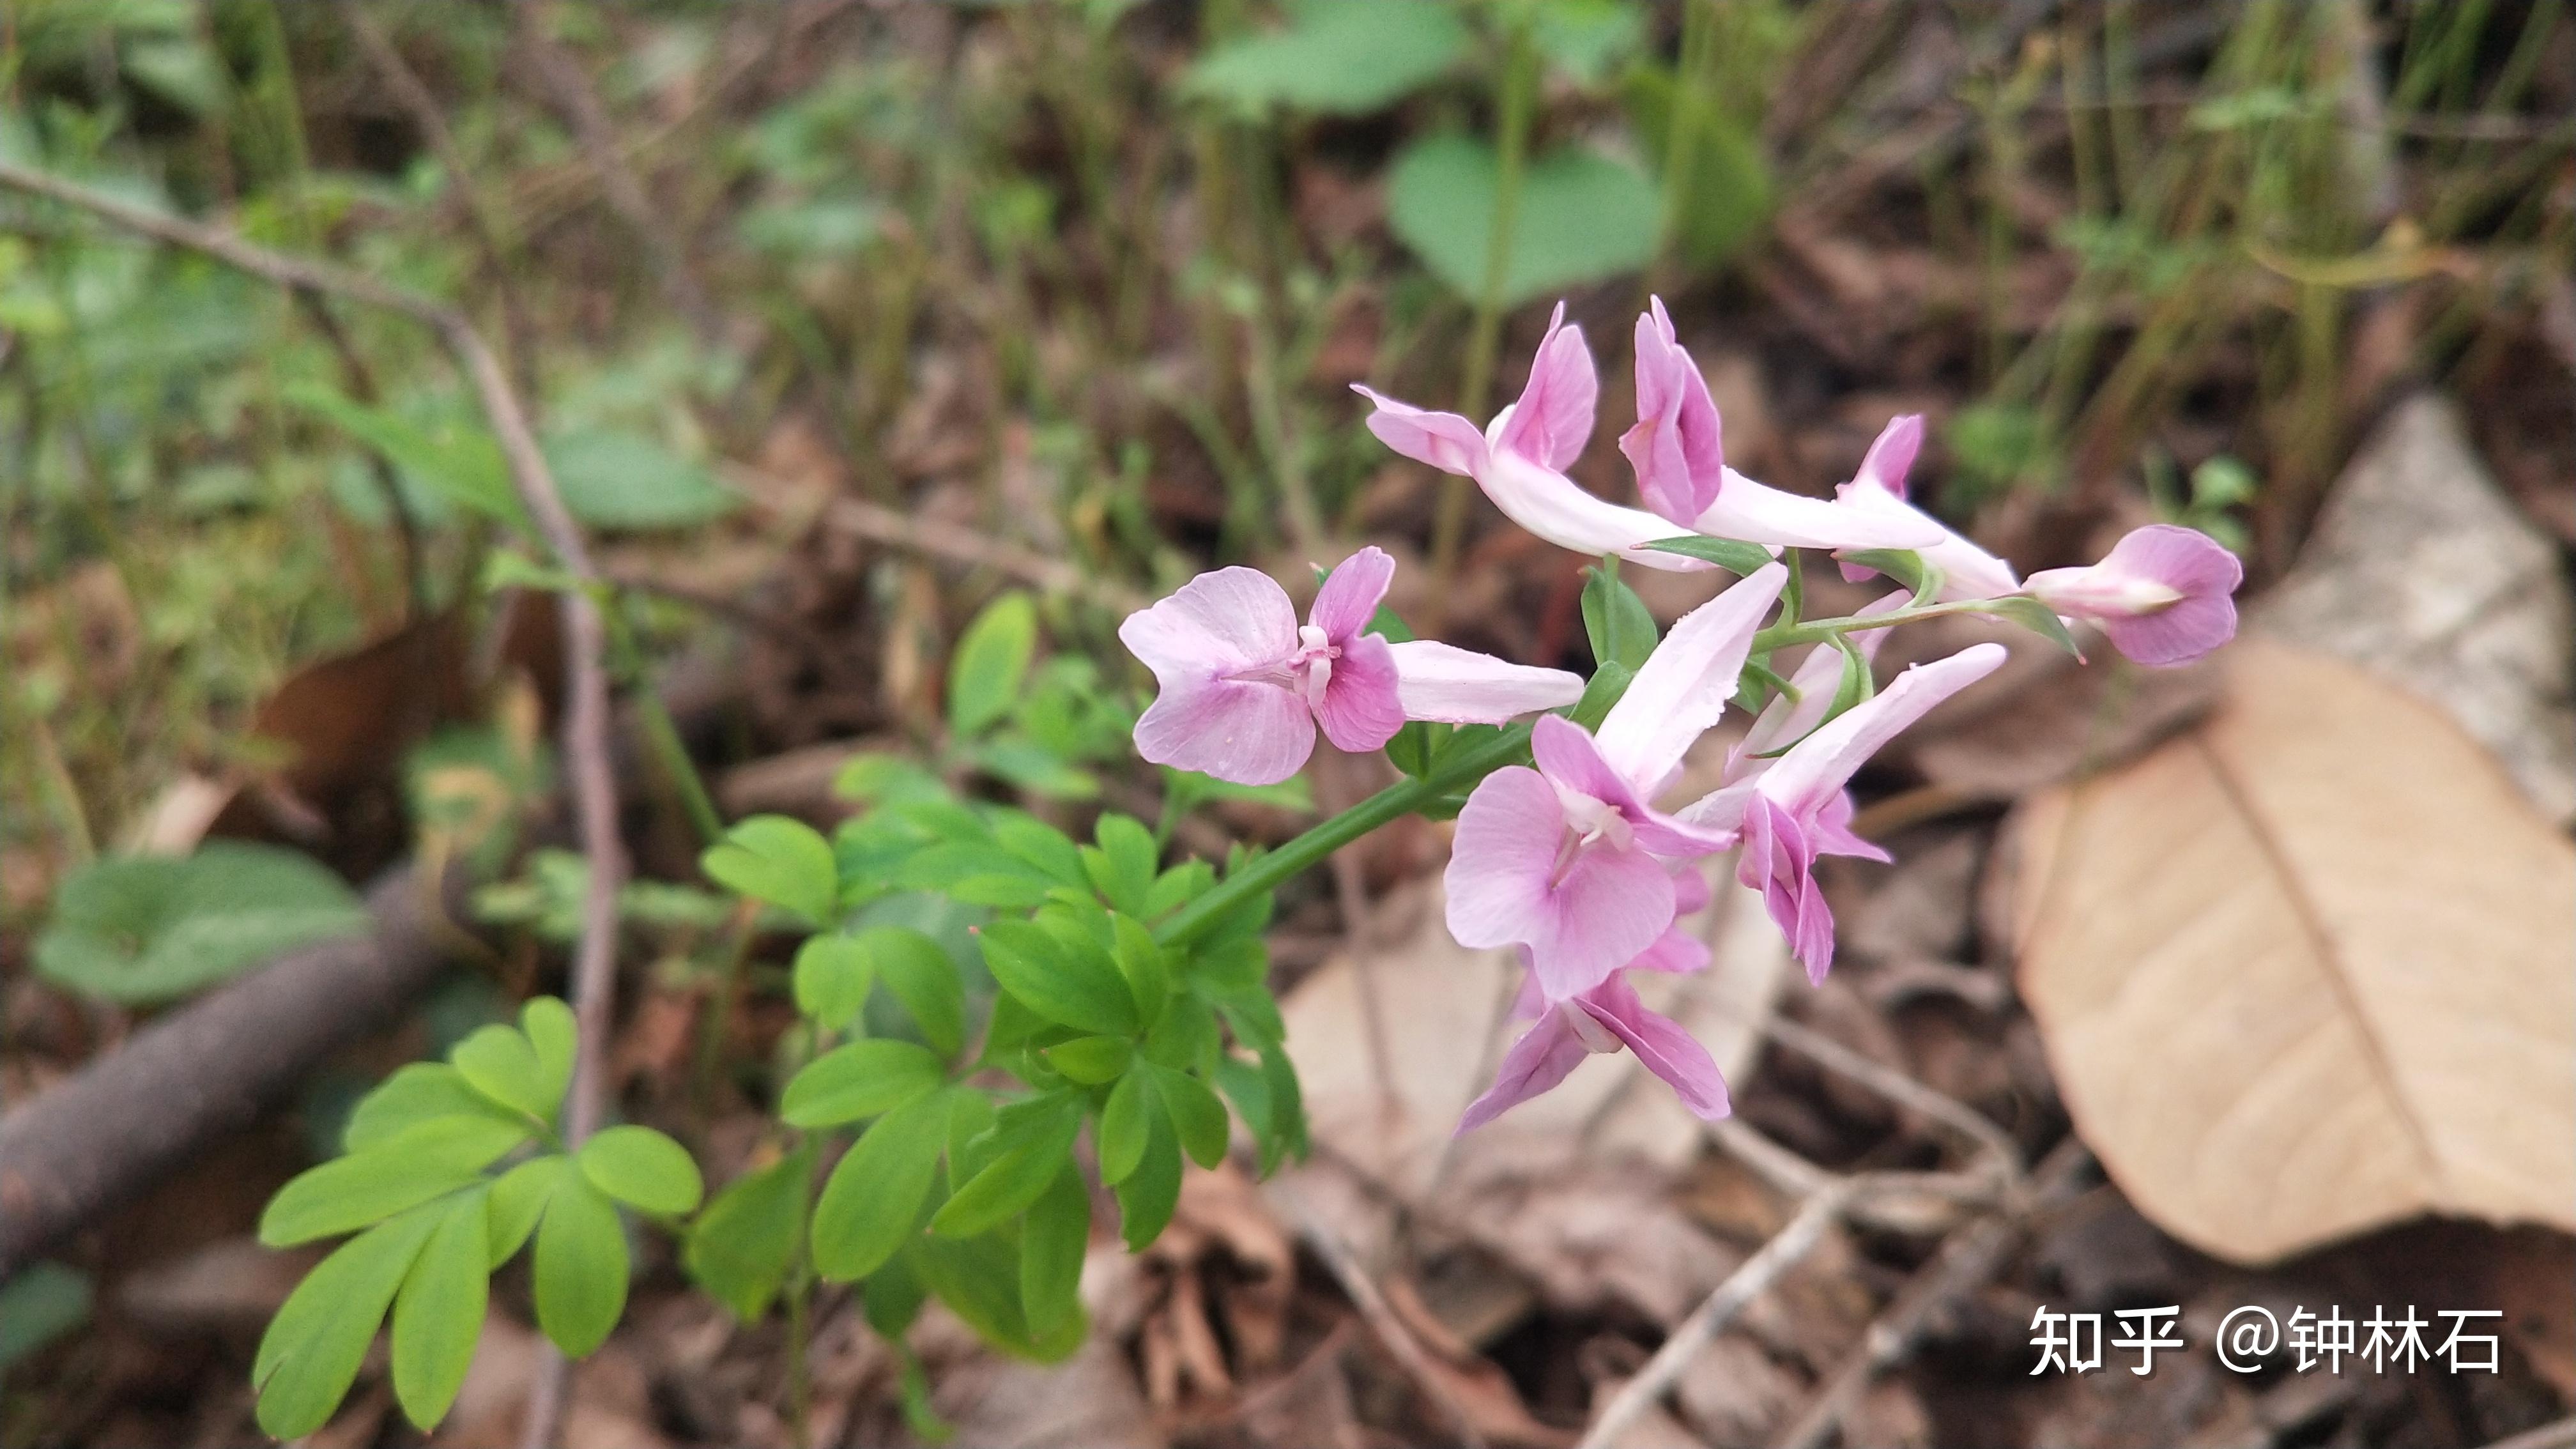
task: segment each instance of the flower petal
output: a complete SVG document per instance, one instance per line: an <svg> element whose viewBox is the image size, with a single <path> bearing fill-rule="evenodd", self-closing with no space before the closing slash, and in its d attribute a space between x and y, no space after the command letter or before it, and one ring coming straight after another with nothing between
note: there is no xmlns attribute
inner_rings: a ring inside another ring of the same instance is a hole
<svg viewBox="0 0 2576 1449"><path fill-rule="evenodd" d="M1338 646L1365 631L1390 585L1396 565L1392 557L1381 549L1370 545L1359 550L1334 567L1321 586L1309 612L1309 623L1322 630L1330 642Z"/></svg>
<svg viewBox="0 0 2576 1449"><path fill-rule="evenodd" d="M1429 640L1395 642L1391 646L1405 718L1453 723L1501 723L1519 715L1569 705L1581 697L1584 680L1570 672L1509 663L1492 656Z"/></svg>
<svg viewBox="0 0 2576 1449"><path fill-rule="evenodd" d="M1667 930L1626 966L1627 970L1642 970L1665 974L1691 974L1705 969L1711 962L1711 950L1706 943L1677 924ZM1691 871L1676 879L1677 883L1698 873Z"/></svg>
<svg viewBox="0 0 2576 1449"><path fill-rule="evenodd" d="M1907 475L1918 454L1924 435L1923 417L1919 414L1895 416L1885 427L1870 447L1855 478L1856 483L1873 484L1901 500L1907 497Z"/></svg>
<svg viewBox="0 0 2576 1449"><path fill-rule="evenodd" d="M1542 923L1553 914L1548 889L1556 855L1564 839L1564 816L1555 791L1537 770L1514 766L1497 770L1477 785L1460 812L1450 859L1445 872L1446 916L1452 935L1462 945L1475 948L1532 943L1542 934Z"/></svg>
<svg viewBox="0 0 2576 1449"><path fill-rule="evenodd" d="M1562 547L1594 557L1614 552L1643 566L1678 572L1702 572L1714 566L1704 561L1646 548L1647 544L1670 538L1685 530L1651 513L1610 503L1587 492L1568 477L1513 452L1496 449L1475 477L1480 487L1500 511L1522 528Z"/></svg>
<svg viewBox="0 0 2576 1449"><path fill-rule="evenodd" d="M1553 893L1553 908L1539 937L1530 941L1534 974L1550 1001L1564 1000L1592 988L1644 951L1668 929L1674 917L1672 879L1660 862L1643 850L1620 850L1597 845L1577 851Z"/></svg>
<svg viewBox="0 0 2576 1449"><path fill-rule="evenodd" d="M1511 451L1553 470L1563 470L1582 453L1593 427L1598 391L1597 373L1581 327L1564 325L1565 306L1558 302L1546 333L1535 354L1527 383L1492 440L1494 448Z"/></svg>
<svg viewBox="0 0 2576 1449"><path fill-rule="evenodd" d="M2047 570L2030 577L2028 592L2055 611L2096 622L2121 653L2139 664L2160 667L2189 663L2232 639L2237 623L2232 594L2242 581L2242 565L2235 555L2199 531L2173 525L2147 525L2126 534L2100 562L2088 568Z"/></svg>
<svg viewBox="0 0 2576 1449"><path fill-rule="evenodd" d="M1667 858L1690 858L1729 848L1735 843L1732 832L1680 820L1653 809L1634 785L1605 756L1593 737L1573 722L1555 714L1537 720L1532 737L1533 758L1552 785L1594 798L1618 811L1632 829L1635 844L1647 852Z"/></svg>
<svg viewBox="0 0 2576 1449"><path fill-rule="evenodd" d="M1864 479L1840 486L1836 502L1844 507L1930 527L1938 536L1931 544L1906 545L1942 571L1943 578L1937 597L1943 601L1996 597L2019 591L2021 583L2009 565L1897 495ZM1859 582L1873 575L1875 570L1846 563L1841 568L1846 581Z"/></svg>
<svg viewBox="0 0 2576 1449"><path fill-rule="evenodd" d="M1785 585L1788 571L1776 562L1760 568L1679 619L1645 661L1623 695L1605 717L1596 738L1602 755L1644 796L1659 791L1693 742L1716 723L1734 694L1755 635Z"/></svg>
<svg viewBox="0 0 2576 1449"><path fill-rule="evenodd" d="M2149 667L2173 667L2191 663L2233 639L2237 628L2237 613L2232 597L2224 593L2188 598L2155 613L2096 621L2115 649L2131 661Z"/></svg>
<svg viewBox="0 0 2576 1449"><path fill-rule="evenodd" d="M1398 669L1387 640L1375 634L1350 635L1339 658L1332 661L1332 672L1314 712L1326 735L1338 749L1353 753L1364 753L1383 748L1404 723L1406 716L1400 700Z"/></svg>
<svg viewBox="0 0 2576 1449"><path fill-rule="evenodd" d="M1692 523L1700 533L1764 544L1818 548L1919 549L1939 544L1944 531L1936 521L1900 504L1902 511L1852 506L1848 501L1811 498L1762 485L1728 468L1714 498Z"/></svg>
<svg viewBox="0 0 2576 1449"><path fill-rule="evenodd" d="M1466 1109L1455 1131L1461 1135L1491 1120L1515 1106L1558 1086L1590 1052L1560 1012L1548 1009L1508 1051L1499 1067L1495 1082Z"/></svg>
<svg viewBox="0 0 2576 1449"><path fill-rule="evenodd" d="M1298 650L1296 611L1284 589L1265 573L1239 565L1201 574L1164 599L1129 616L1119 627L1120 640L1152 671L1167 690L1183 680L1231 673L1283 660Z"/></svg>
<svg viewBox="0 0 2576 1449"><path fill-rule="evenodd" d="M1621 1039L1649 1070L1672 1086L1684 1105L1698 1117L1713 1121L1729 1115L1731 1108L1722 1074L1705 1047L1677 1023L1646 1008L1626 979L1616 976L1575 1003Z"/></svg>
<svg viewBox="0 0 2576 1449"><path fill-rule="evenodd" d="M1742 822L1744 846L1739 861L1739 881L1763 892L1768 913L1782 931L1794 955L1805 965L1812 985L1823 981L1834 954L1834 925L1829 906L1812 874L1816 848L1794 815L1775 802L1756 797Z"/></svg>
<svg viewBox="0 0 2576 1449"><path fill-rule="evenodd" d="M1246 785L1273 785L1294 776L1313 751L1315 720L1304 700L1284 687L1267 682L1219 679L1167 685L1136 725L1135 740L1140 756L1151 762L1204 773L1219 779Z"/></svg>
<svg viewBox="0 0 2576 1449"><path fill-rule="evenodd" d="M1639 420L1619 441L1636 474L1640 495L1650 509L1686 528L1715 499L1723 480L1722 421L1697 365L1676 342L1674 330L1659 298L1654 298L1635 328L1635 386Z"/></svg>
<svg viewBox="0 0 2576 1449"><path fill-rule="evenodd" d="M1908 667L1874 697L1810 733L1755 782L1756 791L1804 818L1816 814L1876 751L1942 701L2003 665L2008 653L2000 643L1981 643L1937 661Z"/></svg>
<svg viewBox="0 0 2576 1449"><path fill-rule="evenodd" d="M1363 385L1353 383L1353 390L1369 400L1375 409L1365 422L1373 434L1397 453L1454 475L1472 475L1483 467L1489 451L1484 435L1471 421L1459 414L1422 409L1384 396Z"/></svg>

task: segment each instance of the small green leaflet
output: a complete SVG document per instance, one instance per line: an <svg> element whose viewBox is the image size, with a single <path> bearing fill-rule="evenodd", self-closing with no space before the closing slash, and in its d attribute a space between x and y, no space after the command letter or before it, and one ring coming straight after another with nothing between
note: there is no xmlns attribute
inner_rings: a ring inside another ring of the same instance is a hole
<svg viewBox="0 0 2576 1449"><path fill-rule="evenodd" d="M1618 577L1615 560L1609 560L1586 570L1586 583L1581 596L1581 611L1588 641L1597 665L1620 664L1632 672L1642 666L1657 644L1659 631L1643 600Z"/></svg>
<svg viewBox="0 0 2576 1449"><path fill-rule="evenodd" d="M847 1044L811 1062L791 1079L781 1101L781 1117L791 1125L805 1129L835 1126L886 1112L937 1090L945 1079L943 1060L921 1045L894 1039L871 1039Z"/></svg>
<svg viewBox="0 0 2576 1449"><path fill-rule="evenodd" d="M1027 593L1014 591L997 597L971 623L955 648L948 677L948 710L951 733L962 739L979 735L1006 717L1018 700L1035 648L1037 624L1034 602Z"/></svg>
<svg viewBox="0 0 2576 1449"><path fill-rule="evenodd" d="M533 1261L534 1300L539 1327L568 1357L583 1357L603 1343L622 1313L628 1289L629 1259L624 1227L612 1202L580 1173L566 1173L560 1178L537 1229Z"/></svg>
<svg viewBox="0 0 2576 1449"><path fill-rule="evenodd" d="M1420 0L1309 0L1291 7L1286 28L1238 37L1214 46L1191 67L1182 85L1191 93L1222 100L1240 113L1257 116L1273 105L1331 114L1364 114L1383 109L1451 68L1466 50L1469 34L1448 5Z"/></svg>
<svg viewBox="0 0 2576 1449"><path fill-rule="evenodd" d="M742 1176L721 1190L689 1229L681 1257L691 1279L745 1323L760 1317L791 1271L803 1224L807 1187L815 1163L810 1147Z"/></svg>
<svg viewBox="0 0 2576 1449"><path fill-rule="evenodd" d="M2057 614L2037 599L2026 596L2010 596L1981 605L1976 610L2020 625L2057 644L2071 654L2081 658L2081 651Z"/></svg>
<svg viewBox="0 0 2576 1449"><path fill-rule="evenodd" d="M1107 951L1050 931L1035 922L1005 919L993 922L978 933L984 961L1001 987L1044 1019L1087 1032L1120 1036L1140 1028L1134 997Z"/></svg>
<svg viewBox="0 0 2576 1449"><path fill-rule="evenodd" d="M485 1192L463 1193L448 1204L409 1269L392 1309L390 1361L395 1392L407 1419L424 1432L434 1429L446 1414L464 1380L483 1328L488 1292Z"/></svg>
<svg viewBox="0 0 2576 1449"><path fill-rule="evenodd" d="M310 1272L281 1306L262 1337L251 1378L258 1393L256 1417L261 1429L282 1440L309 1434L326 1422L348 1391L376 1332L424 1243L444 1218L441 1207L419 1206L348 1241Z"/></svg>
<svg viewBox="0 0 2576 1449"><path fill-rule="evenodd" d="M1634 167L1587 149L1571 148L1538 154L1524 167L1498 300L1508 308L1564 288L1633 271L1650 259L1659 227L1661 202L1654 185ZM1484 289L1499 169L1495 149L1484 140L1449 133L1414 141L1396 157L1388 172L1388 219L1391 229L1439 279L1467 298L1478 297Z"/></svg>
<svg viewBox="0 0 2576 1449"><path fill-rule="evenodd" d="M790 910L816 926L830 926L837 914L838 867L831 844L804 822L780 815L754 815L736 824L721 842L703 852L700 865L710 879L739 893Z"/></svg>
<svg viewBox="0 0 2576 1449"><path fill-rule="evenodd" d="M917 1099L880 1117L836 1166L814 1207L811 1248L817 1269L829 1281L844 1282L872 1274L912 1236L945 1143L950 1109L949 1094L942 1092Z"/></svg>
<svg viewBox="0 0 2576 1449"><path fill-rule="evenodd" d="M688 1152L667 1135L646 1126L622 1125L606 1128L584 1142L574 1155L584 1177L599 1191L640 1211L667 1217L681 1216L697 1208L703 1195L703 1178Z"/></svg>
<svg viewBox="0 0 2576 1449"><path fill-rule="evenodd" d="M1022 1232L1021 1295L1024 1315L1034 1335L1044 1338L1078 1313L1081 1268L1088 1244L1091 1208L1090 1195L1076 1167L1065 1161L1043 1193L1028 1208Z"/></svg>
<svg viewBox="0 0 2576 1449"><path fill-rule="evenodd" d="M1774 561L1771 551L1758 545L1731 540L1699 535L1690 535L1650 542L1645 547L1658 551L1676 554L1709 562L1740 576L1752 573Z"/></svg>

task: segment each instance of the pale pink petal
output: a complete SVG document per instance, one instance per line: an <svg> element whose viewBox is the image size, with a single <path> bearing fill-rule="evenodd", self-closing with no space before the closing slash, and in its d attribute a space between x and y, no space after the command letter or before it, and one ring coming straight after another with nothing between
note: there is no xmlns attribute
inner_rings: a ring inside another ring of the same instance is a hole
<svg viewBox="0 0 2576 1449"><path fill-rule="evenodd" d="M1636 846L1655 855L1676 858L1694 857L1729 848L1734 842L1733 834L1674 819L1651 808L1637 789L1608 761L1591 735L1563 716L1545 715L1536 722L1532 738L1533 755L1541 771L1556 787L1588 796L1617 811L1628 823Z"/></svg>
<svg viewBox="0 0 2576 1449"><path fill-rule="evenodd" d="M1127 617L1118 631L1122 642L1153 671L1166 689L1183 680L1232 673L1285 661L1299 649L1294 605L1277 582L1258 570L1235 566L1201 574L1164 599Z"/></svg>
<svg viewBox="0 0 2576 1449"><path fill-rule="evenodd" d="M1753 772L1724 784L1720 788L1673 812L1675 819L1698 828L1732 832L1740 829L1740 823L1758 785L1759 773Z"/></svg>
<svg viewBox="0 0 2576 1449"><path fill-rule="evenodd" d="M1834 950L1834 927L1830 908L1811 871L1817 852L1792 813L1772 801L1756 798L1743 821L1743 849L1739 859L1739 881L1763 892L1768 913L1783 933L1793 953L1806 966L1811 983L1821 983L1830 966Z"/></svg>
<svg viewBox="0 0 2576 1449"><path fill-rule="evenodd" d="M2002 665L2008 653L2000 643L1981 643L1935 662L1908 667L1874 697L1813 731L1754 782L1757 791L1803 817L1815 814L1884 745L1936 705Z"/></svg>
<svg viewBox="0 0 2576 1449"><path fill-rule="evenodd" d="M1140 755L1150 762L1204 773L1236 784L1275 785L1297 773L1312 752L1316 723L1305 701L1285 687L1266 682L1211 679L1189 684L1168 683L1139 721L1133 734Z"/></svg>
<svg viewBox="0 0 2576 1449"><path fill-rule="evenodd" d="M1701 572L1714 566L1704 561L1650 549L1646 545L1677 536L1684 531L1652 513L1612 504L1587 492L1568 477L1513 452L1496 449L1475 481L1502 513L1524 529L1559 546L1594 557L1614 553L1647 567L1676 572Z"/></svg>
<svg viewBox="0 0 2576 1449"><path fill-rule="evenodd" d="M2097 623L2121 653L2139 664L2160 667L2189 663L2232 639L2237 621L2232 595L2242 580L2242 563L2222 546L2198 531L2173 525L2148 525L2126 534L2103 560L2089 568L2048 570L2030 577L2029 592L2053 610Z"/></svg>
<svg viewBox="0 0 2576 1449"><path fill-rule="evenodd" d="M1898 510L1807 497L1762 485L1728 468L1714 498L1692 523L1700 533L1763 544L1817 548L1922 549L1938 544L1944 532L1938 523L1900 504Z"/></svg>
<svg viewBox="0 0 2576 1449"><path fill-rule="evenodd" d="M1493 438L1493 447L1517 453L1552 470L1563 470L1582 453L1593 427L1598 387L1597 373L1580 327L1564 325L1564 303L1558 302L1545 337L1536 351L1524 390Z"/></svg>
<svg viewBox="0 0 2576 1449"><path fill-rule="evenodd" d="M1370 545L1359 550L1333 568L1321 586L1309 612L1309 623L1322 630L1330 643L1339 646L1366 630L1391 582L1395 567L1394 559L1383 550Z"/></svg>
<svg viewBox="0 0 2576 1449"><path fill-rule="evenodd" d="M1397 665L1387 641L1374 633L1348 636L1339 658L1330 661L1331 674L1314 712L1327 738L1340 750L1362 754L1382 748L1402 726L1406 717L1400 698Z"/></svg>
<svg viewBox="0 0 2576 1449"><path fill-rule="evenodd" d="M1811 731L1827 714L1839 689L1846 661L1843 651L1828 643L1811 646L1789 681L1797 696L1779 695L1768 702L1742 740L1731 750L1723 775L1730 782L1763 772L1772 762L1767 758ZM1873 617L1905 605L1911 598L1909 591L1899 590L1873 601L1856 612L1857 617ZM1851 635L1864 660L1872 660L1890 630L1874 628Z"/></svg>
<svg viewBox="0 0 2576 1449"><path fill-rule="evenodd" d="M1920 413L1894 417L1873 442L1854 481L1863 484L1873 484L1900 499L1907 497L1907 476L1924 439L1924 423Z"/></svg>
<svg viewBox="0 0 2576 1449"><path fill-rule="evenodd" d="M1575 1003L1622 1040L1649 1070L1672 1086L1684 1105L1701 1119L1715 1121L1730 1114L1730 1104L1722 1074L1705 1047L1677 1023L1646 1008L1634 990L1623 978L1614 977Z"/></svg>
<svg viewBox="0 0 2576 1449"><path fill-rule="evenodd" d="M1402 709L1407 718L1440 722L1500 724L1522 714L1563 707L1579 700L1585 681L1566 671L1514 664L1480 653L1429 640L1396 642L1391 645Z"/></svg>
<svg viewBox="0 0 2576 1449"><path fill-rule="evenodd" d="M1787 570L1776 562L1760 568L1679 619L1652 652L1600 726L1597 739L1601 753L1643 795L1651 796L1666 782L1692 743L1717 722L1734 694L1755 635L1786 584Z"/></svg>
<svg viewBox="0 0 2576 1449"><path fill-rule="evenodd" d="M1836 503L1846 508L1909 521L1912 526L1931 528L1938 537L1929 544L1906 545L1943 573L1937 599L1953 601L2003 596L2020 590L2020 581L2008 564L1940 523L1938 519L1886 489L1864 480L1839 486ZM1874 575L1876 570L1844 562L1842 572L1847 581L1860 582Z"/></svg>
<svg viewBox="0 0 2576 1449"><path fill-rule="evenodd" d="M2237 613L2232 599L2227 593L2190 597L2154 614L2096 621L2117 651L2139 665L2162 668L2190 664L2231 640L2237 630Z"/></svg>
<svg viewBox="0 0 2576 1449"><path fill-rule="evenodd" d="M1507 1110L1560 1084L1590 1052L1560 1012L1548 1009L1506 1053L1492 1086L1469 1105L1455 1130L1460 1135L1495 1118Z"/></svg>
<svg viewBox="0 0 2576 1449"><path fill-rule="evenodd" d="M1577 851L1553 893L1554 917L1543 923L1542 933L1530 942L1534 971L1550 1000L1562 1000L1592 988L1641 953L1666 931L1673 919L1671 878L1660 862L1642 850L1619 850L1596 845Z"/></svg>
<svg viewBox="0 0 2576 1449"><path fill-rule="evenodd" d="M1830 798L1808 823L1807 833L1819 855L1836 855L1890 863L1893 858L1885 849L1853 832L1851 822L1855 814L1855 804L1849 791L1842 791Z"/></svg>
<svg viewBox="0 0 2576 1449"><path fill-rule="evenodd" d="M1489 449L1483 434L1471 421L1457 414L1423 409L1381 395L1364 385L1354 384L1353 389L1371 402L1374 410L1365 423L1371 432L1394 451L1448 473L1471 476L1483 467Z"/></svg>
<svg viewBox="0 0 2576 1449"><path fill-rule="evenodd" d="M1691 865L1681 865L1674 869L1677 914L1688 915L1706 908L1713 896L1705 874L1699 867Z"/></svg>
<svg viewBox="0 0 2576 1449"><path fill-rule="evenodd" d="M1445 872L1446 916L1452 935L1461 945L1476 948L1533 943L1540 937L1542 921L1554 914L1549 898L1550 879L1565 832L1563 811L1554 789L1537 770L1516 766L1499 769L1477 785L1460 812L1450 859Z"/></svg>
<svg viewBox="0 0 2576 1449"><path fill-rule="evenodd" d="M1629 963L1627 969L1648 971L1666 974L1691 974L1707 968L1712 958L1708 944L1677 925L1672 927ZM1677 883L1698 873L1694 871L1676 879Z"/></svg>
<svg viewBox="0 0 2576 1449"><path fill-rule="evenodd" d="M1635 331L1635 371L1638 421L1619 441L1636 474L1641 497L1652 511L1687 528L1715 498L1723 479L1722 421L1696 364L1680 346L1658 297L1639 319Z"/></svg>

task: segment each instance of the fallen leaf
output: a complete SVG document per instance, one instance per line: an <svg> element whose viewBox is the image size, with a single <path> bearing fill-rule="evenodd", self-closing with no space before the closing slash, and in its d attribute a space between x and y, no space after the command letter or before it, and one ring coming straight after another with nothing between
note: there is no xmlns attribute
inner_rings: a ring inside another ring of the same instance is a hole
<svg viewBox="0 0 2576 1449"><path fill-rule="evenodd" d="M2256 638L2229 650L2227 702L2204 728L2119 772L2026 801L2007 830L2021 986L2078 1129L2140 1210L2165 1230L2214 1255L2252 1264L2427 1211L2576 1228L2576 976L2568 972L2569 920L2576 912L2576 852L2445 715L2348 664Z"/></svg>
<svg viewBox="0 0 2576 1449"><path fill-rule="evenodd" d="M2351 660L2437 704L2502 760L2508 772L2549 818L2563 824L2576 818L2576 708L2567 639L2576 610L2557 547L2513 506L2472 448L2456 405L2425 393L2396 407L2336 483L2296 566L2252 611L2256 623L2278 637Z"/></svg>

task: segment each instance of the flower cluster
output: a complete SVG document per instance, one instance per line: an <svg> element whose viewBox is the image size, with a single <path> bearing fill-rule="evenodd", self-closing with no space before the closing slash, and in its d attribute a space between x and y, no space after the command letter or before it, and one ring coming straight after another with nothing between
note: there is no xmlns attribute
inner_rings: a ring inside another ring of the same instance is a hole
<svg viewBox="0 0 2576 1449"><path fill-rule="evenodd" d="M1570 713L1542 712L1528 730L1526 761L1489 769L1463 801L1446 876L1448 929L1463 946L1516 948L1527 970L1516 1011L1532 1023L1460 1125L1462 1132L1559 1083L1587 1053L1631 1050L1703 1118L1727 1113L1726 1088L1710 1056L1682 1027L1644 1007L1628 973L1699 971L1709 951L1675 924L1707 900L1700 860L1726 851L1816 982L1834 957L1834 920L1813 872L1821 855L1889 858L1853 831L1848 781L1887 742L1935 706L2000 667L2007 650L1989 642L1905 670L1878 688L1871 662L1885 628L1931 614L1980 611L2091 624L2131 661L2161 667L2196 659L2233 637L2238 560L2200 532L2160 524L2135 530L2091 567L2048 570L2027 579L1908 500L1905 481L1924 432L1919 416L1894 419L1831 501L1770 489L1725 465L1721 415L1659 301L1635 325L1637 421L1618 439L1644 508L1594 497L1565 473L1592 436L1599 381L1581 330L1556 310L1520 397L1485 426L1358 389L1374 405L1367 426L1396 452L1473 481L1508 518L1559 546L1671 571L1720 568L1692 539L1730 540L1751 571L1672 625L1590 729ZM1394 563L1368 547L1330 571L1303 626L1277 582L1239 566L1203 575L1125 622L1120 635L1162 686L1135 733L1145 759L1252 785L1288 779L1310 755L1316 729L1343 751L1379 750L1411 720L1496 724L1584 699L1584 680L1426 641L1390 641L1375 625ZM1791 548L1830 551L1852 581L1894 572L1909 583L1845 620L1798 620ZM1712 792L1669 810L1659 807L1692 744L1746 695L1761 704ZM1785 681L1769 667L1773 652L1808 646Z"/></svg>

